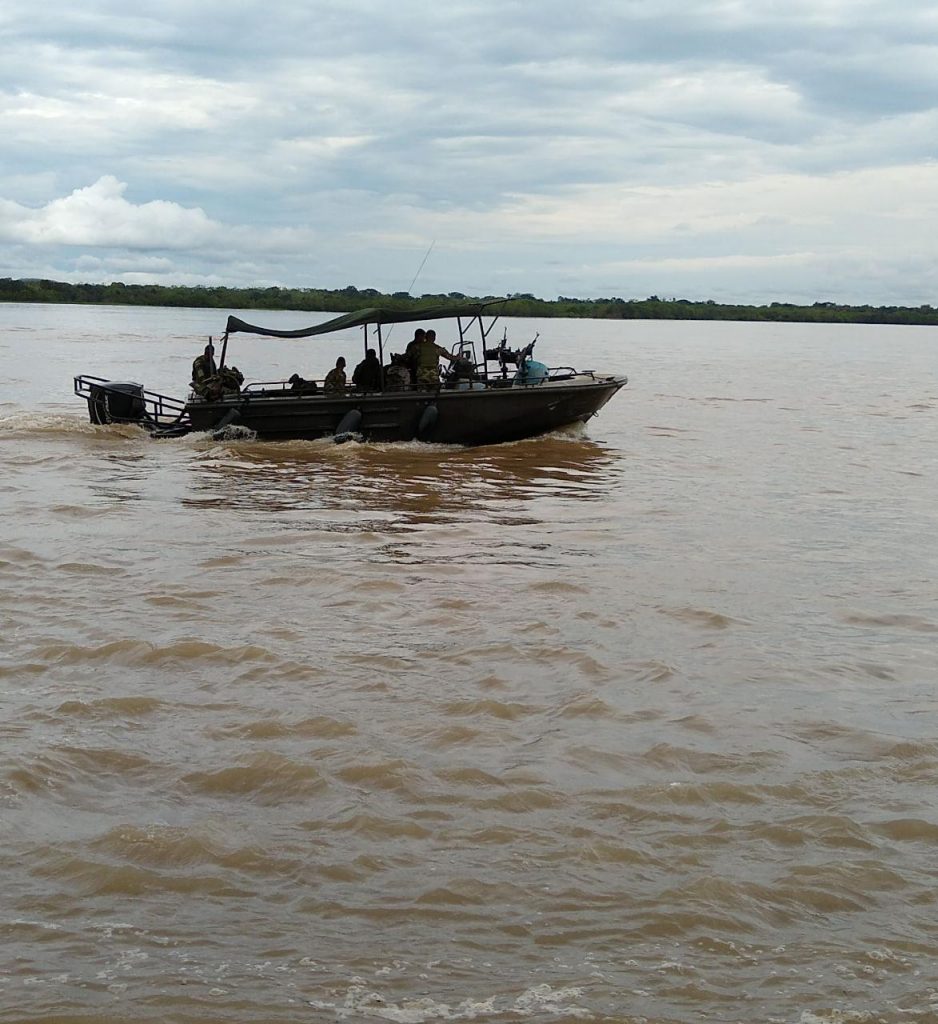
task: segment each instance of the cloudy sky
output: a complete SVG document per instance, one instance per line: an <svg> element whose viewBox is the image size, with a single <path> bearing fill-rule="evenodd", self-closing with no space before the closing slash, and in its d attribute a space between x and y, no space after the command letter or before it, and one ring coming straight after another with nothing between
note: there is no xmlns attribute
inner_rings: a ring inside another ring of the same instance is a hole
<svg viewBox="0 0 938 1024"><path fill-rule="evenodd" d="M824 300L918 305L938 302L938 9L933 0L451 0L169 0L134 6L124 0L4 0L0 10L0 276L70 280L407 290L415 292L690 298L748 302Z"/></svg>

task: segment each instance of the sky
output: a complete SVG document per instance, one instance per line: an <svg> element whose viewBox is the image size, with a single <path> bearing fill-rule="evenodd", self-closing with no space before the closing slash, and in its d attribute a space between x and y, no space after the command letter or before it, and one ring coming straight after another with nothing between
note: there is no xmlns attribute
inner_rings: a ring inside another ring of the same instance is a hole
<svg viewBox="0 0 938 1024"><path fill-rule="evenodd" d="M390 292L642 298L650 296L745 303L827 301L884 305L938 304L938 6L931 0L509 0L264 0L171 0L131 6L124 0L4 0L0 10L0 277L244 287L373 288Z"/></svg>

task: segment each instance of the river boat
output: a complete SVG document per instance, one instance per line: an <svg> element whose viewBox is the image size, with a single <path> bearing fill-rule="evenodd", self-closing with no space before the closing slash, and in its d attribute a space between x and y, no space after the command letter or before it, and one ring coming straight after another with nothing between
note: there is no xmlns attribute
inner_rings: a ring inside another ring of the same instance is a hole
<svg viewBox="0 0 938 1024"><path fill-rule="evenodd" d="M365 391L350 385L337 393L324 391L323 382L299 379L253 382L208 395L191 392L185 401L148 391L140 384L85 375L74 378L75 393L86 400L92 423L137 423L157 437L175 437L190 431L242 433L246 430L262 440L321 439L391 442L416 440L445 444L482 445L523 439L589 420L628 382L626 376L562 366L550 367L533 359L534 339L521 349L510 348L506 330L499 344L489 343L501 303L489 301L407 310L369 308L346 314L311 327L288 330L259 327L230 315L221 341L220 376L224 371L231 337L241 333L277 338L314 338L362 327L366 348L375 347L381 367L380 386ZM450 367L435 384L409 385L392 391L384 360L389 325L444 319L455 321L459 340L452 346Z"/></svg>

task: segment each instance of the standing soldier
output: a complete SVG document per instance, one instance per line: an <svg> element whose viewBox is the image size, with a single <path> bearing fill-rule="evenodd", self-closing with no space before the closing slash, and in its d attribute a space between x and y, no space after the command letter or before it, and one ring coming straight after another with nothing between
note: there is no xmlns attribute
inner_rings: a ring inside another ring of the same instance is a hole
<svg viewBox="0 0 938 1024"><path fill-rule="evenodd" d="M431 389L438 387L440 382L439 369L439 358L444 358L451 362L456 358L450 352L436 344L436 332L428 329L418 343L417 337L411 344L415 346L416 354L416 384L418 388Z"/></svg>
<svg viewBox="0 0 938 1024"><path fill-rule="evenodd" d="M426 332L421 327L415 330L413 339L409 342L405 350L404 357L404 364L408 370L410 375L409 384L414 384L419 360L419 352L425 341L425 336Z"/></svg>

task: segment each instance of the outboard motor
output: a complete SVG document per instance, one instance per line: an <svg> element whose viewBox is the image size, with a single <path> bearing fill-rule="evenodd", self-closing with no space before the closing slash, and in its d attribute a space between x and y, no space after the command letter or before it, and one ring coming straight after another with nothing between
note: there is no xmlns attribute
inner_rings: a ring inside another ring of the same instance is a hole
<svg viewBox="0 0 938 1024"><path fill-rule="evenodd" d="M96 424L123 423L139 423L146 420L146 408L144 398L144 386L133 382L123 382L106 381L91 384L87 398L90 421Z"/></svg>
<svg viewBox="0 0 938 1024"><path fill-rule="evenodd" d="M74 379L74 394L86 400L91 423L96 425L119 424L135 424L150 432L153 437L178 437L192 429L186 402L147 390L142 385L135 382L112 381L92 375L76 375Z"/></svg>

